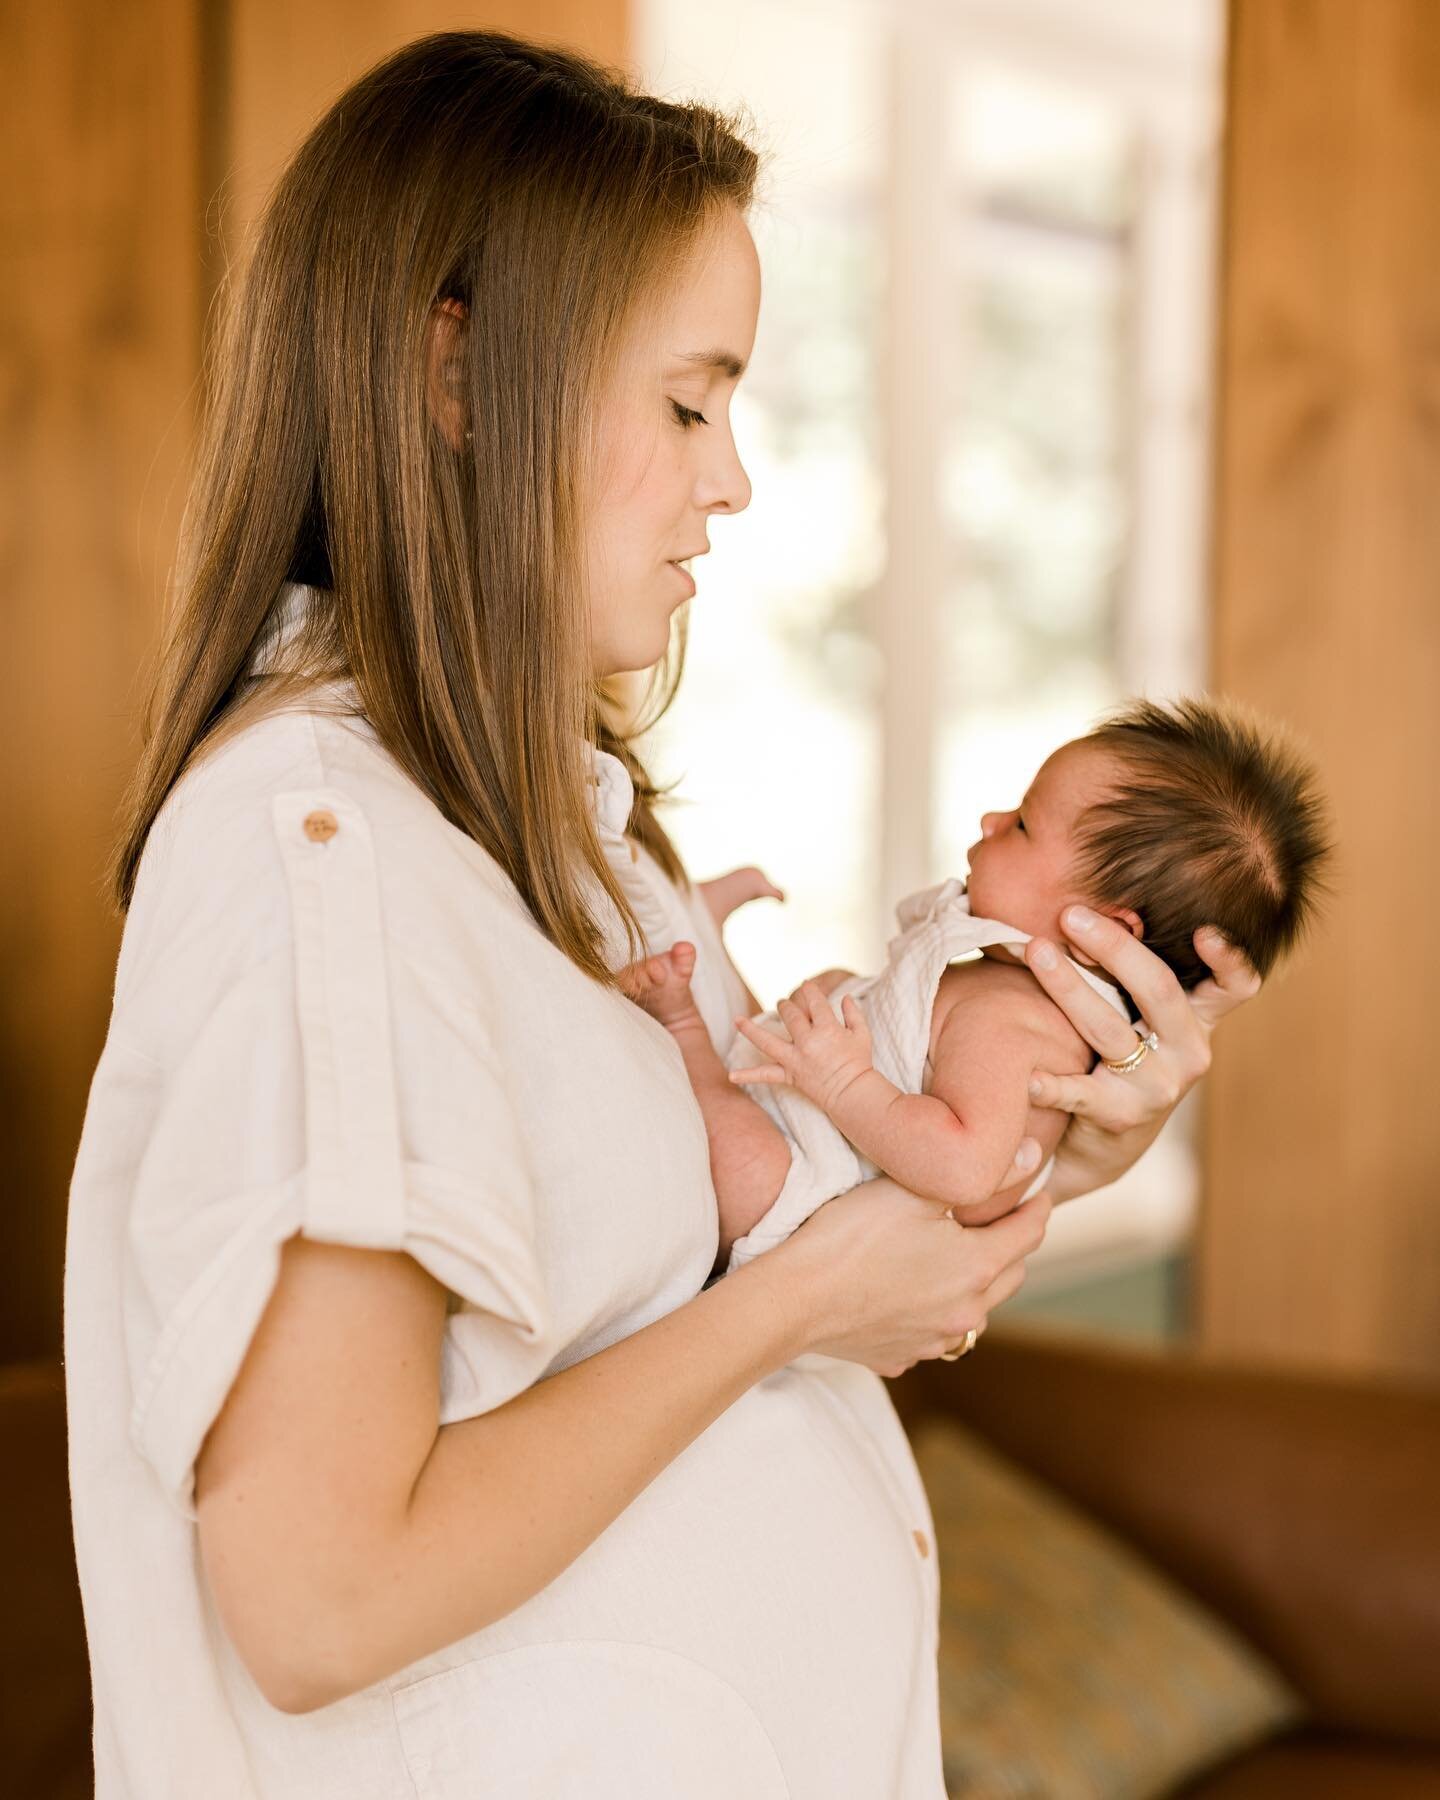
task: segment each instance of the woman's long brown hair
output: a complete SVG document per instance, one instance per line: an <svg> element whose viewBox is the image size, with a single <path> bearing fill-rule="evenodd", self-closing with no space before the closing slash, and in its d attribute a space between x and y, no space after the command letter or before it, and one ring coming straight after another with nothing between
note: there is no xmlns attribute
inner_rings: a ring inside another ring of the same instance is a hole
<svg viewBox="0 0 1440 1800"><path fill-rule="evenodd" d="M127 799L110 875L118 905L128 908L145 840L166 797L194 760L297 685L347 675L378 741L444 814L498 861L551 941L595 979L610 980L587 884L598 883L638 941L634 919L604 861L591 809L585 742L621 755L637 781L634 831L675 877L681 865L650 805L656 792L591 677L583 542L595 464L594 416L624 347L724 206L751 207L759 162L730 117L634 92L625 76L572 52L489 31L441 32L405 46L359 79L318 122L275 185L248 269L211 353L209 404L181 533L171 612L146 707L144 752ZM459 380L472 436L457 452L436 422L426 393L432 308L449 296L469 309ZM323 571L292 676L256 684L246 673L304 548Z"/></svg>

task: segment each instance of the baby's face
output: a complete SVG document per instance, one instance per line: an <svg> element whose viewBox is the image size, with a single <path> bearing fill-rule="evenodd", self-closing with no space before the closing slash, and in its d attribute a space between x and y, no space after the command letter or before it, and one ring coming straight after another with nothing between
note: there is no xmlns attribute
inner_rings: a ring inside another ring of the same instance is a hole
<svg viewBox="0 0 1440 1800"><path fill-rule="evenodd" d="M1018 809L982 815L982 838L970 848L968 892L972 915L1004 921L1030 934L1065 941L1058 917L1067 905L1084 900L1075 875L1075 829L1083 812L1114 790L1115 759L1099 746L1078 740L1062 746L1040 768Z"/></svg>

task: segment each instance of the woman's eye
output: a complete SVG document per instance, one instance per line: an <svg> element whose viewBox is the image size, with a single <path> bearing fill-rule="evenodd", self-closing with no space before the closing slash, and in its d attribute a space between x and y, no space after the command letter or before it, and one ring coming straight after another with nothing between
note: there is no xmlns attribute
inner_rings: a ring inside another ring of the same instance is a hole
<svg viewBox="0 0 1440 1800"><path fill-rule="evenodd" d="M672 399L670 403L679 424L685 429L689 429L696 424L708 424L708 420L700 413L681 404Z"/></svg>

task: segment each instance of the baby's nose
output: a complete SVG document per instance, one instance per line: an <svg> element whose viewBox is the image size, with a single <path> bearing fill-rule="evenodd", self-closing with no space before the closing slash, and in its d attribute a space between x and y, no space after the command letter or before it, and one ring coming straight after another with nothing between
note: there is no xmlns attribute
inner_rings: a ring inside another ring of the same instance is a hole
<svg viewBox="0 0 1440 1800"><path fill-rule="evenodd" d="M982 837L987 838L995 832L1003 821L1004 814L996 812L987 812L983 814L980 822Z"/></svg>

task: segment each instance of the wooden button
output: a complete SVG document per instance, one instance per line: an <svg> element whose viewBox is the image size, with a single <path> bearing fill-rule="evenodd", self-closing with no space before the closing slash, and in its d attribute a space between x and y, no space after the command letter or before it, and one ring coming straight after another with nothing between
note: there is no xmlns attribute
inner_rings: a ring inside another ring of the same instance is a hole
<svg viewBox="0 0 1440 1800"><path fill-rule="evenodd" d="M922 1531L915 1529L913 1535L917 1550L922 1558L928 1558L930 1551L928 1539Z"/></svg>
<svg viewBox="0 0 1440 1800"><path fill-rule="evenodd" d="M307 815L303 822L303 828L306 835L312 841L322 843L328 842L339 830L339 825L334 813L327 809L318 809Z"/></svg>

